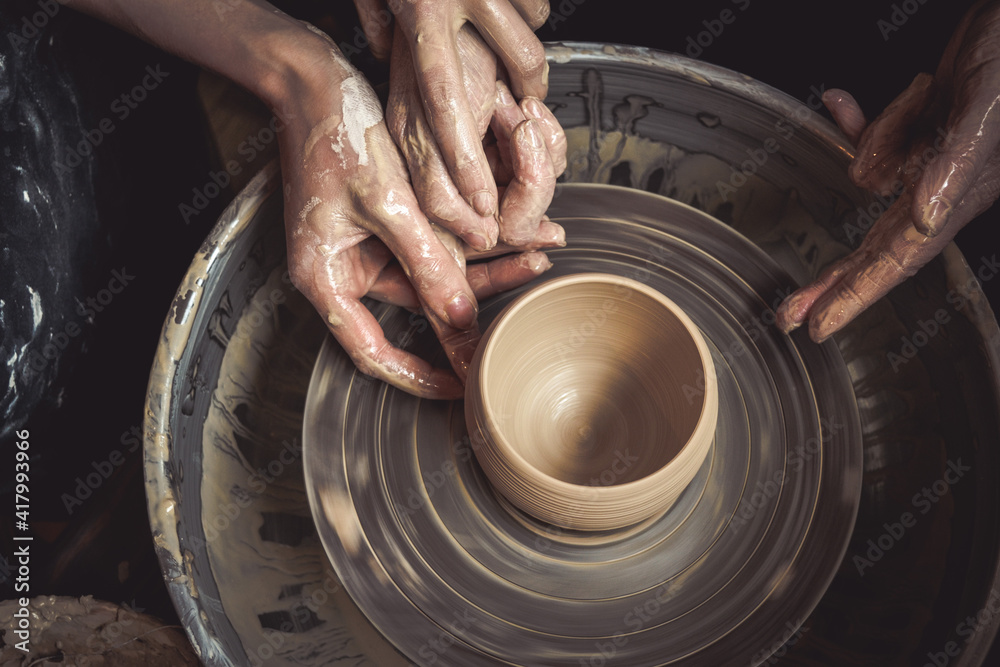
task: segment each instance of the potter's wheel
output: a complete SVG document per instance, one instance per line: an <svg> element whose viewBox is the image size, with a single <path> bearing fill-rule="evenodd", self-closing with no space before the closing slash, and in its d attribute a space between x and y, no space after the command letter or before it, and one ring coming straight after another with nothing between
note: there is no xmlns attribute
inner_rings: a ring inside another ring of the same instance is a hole
<svg viewBox="0 0 1000 667"><path fill-rule="evenodd" d="M861 437L854 394L842 357L833 342L818 347L800 333L789 338L762 322L772 296L793 283L768 256L739 234L698 210L655 195L613 186L563 184L548 215L567 228L568 247L549 253L555 267L538 281L589 271L616 274L642 281L676 301L702 331L711 349L719 378L720 418L712 451L693 482L666 514L633 528L593 535L544 525L508 506L495 494L475 460L464 423L462 402L423 401L362 376L331 338L320 351L309 390L304 419L304 465L313 518L340 579L371 622L411 660L425 665L577 665L597 657L616 665L759 663L780 647L818 602L841 561L855 519L861 483ZM408 312L384 307L379 320L391 341L414 327ZM483 303L481 321L484 327L517 292ZM428 328L411 348L424 357L437 348Z"/></svg>
<svg viewBox="0 0 1000 667"><path fill-rule="evenodd" d="M393 667L408 664L355 606L333 571L314 522L302 468L303 411L311 372L328 331L286 274L281 181L273 166L254 179L228 209L194 258L168 313L150 378L145 427L146 484L151 526L167 585L189 637L205 665ZM731 585L705 603L733 594L733 613L719 620L730 627L761 623L759 637L724 660L749 659L769 650L779 665L919 665L953 641L961 651L948 665L980 666L1000 620L995 614L970 637L962 624L1000 596L1000 487L996 483L1000 445L1000 331L972 270L952 245L944 253L836 336L860 419L864 466L857 520L834 580L796 633L797 613L825 584L819 573L832 558L808 532L789 569L769 562L777 588L754 579L743 588L774 593L754 612ZM800 103L742 75L680 56L612 45L549 45L550 104L568 134L569 182L611 183L664 195L706 212L747 237L799 285L811 281L855 244L856 210L876 202L846 178L851 149L834 127ZM524 528L538 540L501 553L548 554L534 561L549 567L570 550L573 537ZM889 357L942 307L951 318L917 353L894 365ZM719 183L736 184L744 162L769 137L777 137L782 148L735 192L720 192ZM744 277L748 286L771 306L783 295L787 279L754 260L759 272ZM925 512L912 499L939 481L957 461L971 469ZM821 495L813 503L820 512L833 456L844 457L835 438L824 445L820 469L802 468ZM784 495L749 518L742 530L764 531L760 544L776 548L768 536L787 500ZM918 521L886 552L873 550L891 526L909 511ZM396 404L351 386L350 397L366 397L370 430L382 427L370 415L389 414ZM836 373L811 389L825 416L835 409L826 399L839 381ZM605 568L582 589L649 574ZM429 503L431 511L403 518L433 527L446 516ZM561 272L584 237L570 230L575 244L553 256ZM387 631L406 626L386 621L387 610L368 611ZM721 230L702 248L712 254L728 237ZM420 639L441 646L451 635L437 633ZM730 315L749 332L767 327ZM811 357L802 356L796 367L813 375ZM418 662L455 660L450 650ZM660 263L648 243L637 256ZM810 346L794 335L791 342L805 356ZM699 502L721 502L706 489ZM635 619L617 618L610 633ZM584 664L600 665L604 656L598 652ZM411 333L428 333L415 317ZM747 391L744 401L771 400ZM753 317L765 317L762 303L754 305ZM709 284L732 279L722 270ZM680 273L692 283L696 265ZM610 542L594 550L606 554L617 545ZM437 577L452 580L463 571L451 571ZM767 361L783 358L779 344ZM695 576L696 565L674 580ZM749 264L741 254L730 266ZM390 511L378 519L399 521ZM808 354L837 354L824 348Z"/></svg>

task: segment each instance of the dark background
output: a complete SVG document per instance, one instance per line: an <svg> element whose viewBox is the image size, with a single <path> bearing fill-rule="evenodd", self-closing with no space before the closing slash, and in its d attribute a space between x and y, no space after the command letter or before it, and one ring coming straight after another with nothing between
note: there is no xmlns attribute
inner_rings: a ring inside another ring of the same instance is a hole
<svg viewBox="0 0 1000 667"><path fill-rule="evenodd" d="M114 99L141 80L147 65L159 65L171 74L96 150L95 193L103 231L93 269L98 285L123 266L136 276L132 283L84 328L83 353L54 387L49 398L28 421L32 454L31 525L34 536L30 594L93 595L177 622L154 556L147 520L139 450L132 450L131 429L141 426L148 375L167 308L194 252L228 201L219 196L187 224L177 207L192 200L192 189L203 187L213 167L203 120L195 95L197 69L100 23L64 9L52 21L40 39L53 38L53 52L76 82L81 101L80 130L96 127ZM921 71L933 71L954 26L970 3L927 0L887 41L876 24L892 13L892 2L811 3L769 0L658 3L629 0L557 0L552 7L554 19L538 33L546 41L596 41L649 46L680 53L726 8L737 16L700 54L700 59L742 72L804 101L814 86L850 90L872 119ZM974 268L998 250L996 206L960 233L957 242ZM67 511L64 496L117 449L125 461L87 498ZM353 13L346 1L337 10L335 41L354 39ZM4 508L0 515L0 552L8 560L13 550L11 512ZM0 597L12 597L13 573L0 562ZM315 2L284 5L296 16L315 19ZM386 72L364 56L354 60L378 81ZM1000 303L1000 280L984 284L995 310ZM0 508L13 506L12 486L3 480ZM12 470L13 455L5 442L2 465Z"/></svg>

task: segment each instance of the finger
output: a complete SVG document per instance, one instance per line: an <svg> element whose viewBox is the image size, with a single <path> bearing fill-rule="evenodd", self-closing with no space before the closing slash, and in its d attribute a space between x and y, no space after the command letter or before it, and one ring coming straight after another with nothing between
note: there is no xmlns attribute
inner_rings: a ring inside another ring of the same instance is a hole
<svg viewBox="0 0 1000 667"><path fill-rule="evenodd" d="M524 284L552 266L544 253L526 253L522 255L504 257L479 265L471 272L470 281L474 280L477 292L487 295ZM470 365L481 338L478 326L460 330L446 324L432 314L428 314L428 319L437 336L456 375L463 384L467 378Z"/></svg>
<svg viewBox="0 0 1000 667"><path fill-rule="evenodd" d="M1000 95L996 92L1000 86L1000 61L992 61L975 70L958 92L948 123L948 131L938 130L932 147L939 153L927 166L915 190L913 217L918 230L929 236L935 236L943 230L953 212L979 178L990 158L995 154L1000 143Z"/></svg>
<svg viewBox="0 0 1000 667"><path fill-rule="evenodd" d="M861 261L862 256L856 251L850 255L836 262L830 267L814 282L801 288L790 295L780 304L776 312L776 326L786 334L799 327L807 321L814 305L822 296L835 286L848 271Z"/></svg>
<svg viewBox="0 0 1000 667"><path fill-rule="evenodd" d="M857 145L863 131L868 123L860 107L851 94L846 91L838 89L829 89L823 93L822 98L823 103L830 112L838 126L852 144Z"/></svg>
<svg viewBox="0 0 1000 667"><path fill-rule="evenodd" d="M497 100L491 125L501 156L510 166L511 179L503 192L499 218L500 240L506 245L519 247L534 239L542 215L550 203L554 192L556 174L548 144L544 139L540 122L527 118L522 108L514 103L513 97L503 81L496 81ZM537 114L542 115L537 108L532 108Z"/></svg>
<svg viewBox="0 0 1000 667"><path fill-rule="evenodd" d="M879 219L856 251L838 262L818 280L789 296L779 307L776 318L778 327L787 333L809 319L811 339L821 342L847 325L861 312L917 271L941 251L967 223L989 207L1000 195L1000 156L989 161L986 169L973 187L973 193L961 202L943 231L936 237L926 236L917 230L912 215L912 192L905 192Z"/></svg>
<svg viewBox="0 0 1000 667"><path fill-rule="evenodd" d="M425 309L424 312L443 349L451 367L459 381L464 385L466 381L473 356L481 338L481 334L477 324L469 328L458 329L450 326Z"/></svg>
<svg viewBox="0 0 1000 667"><path fill-rule="evenodd" d="M552 264L544 252L527 252L522 254L509 255L490 261L468 266L467 275L478 299L482 300L525 284L551 268Z"/></svg>
<svg viewBox="0 0 1000 667"><path fill-rule="evenodd" d="M315 304L320 312L325 314L328 326L342 347L351 357L357 367L365 373L421 397L436 399L458 399L465 393L462 384L451 372L433 367L427 362L390 344L372 313L357 299L343 297L323 298L321 303Z"/></svg>
<svg viewBox="0 0 1000 667"><path fill-rule="evenodd" d="M894 184L898 181L899 173L906 159L909 144L917 130L916 126L925 110L930 106L933 94L933 78L928 74L919 74L907 89L896 98L864 131L858 143L858 154L850 168L850 176L857 186L889 196Z"/></svg>
<svg viewBox="0 0 1000 667"><path fill-rule="evenodd" d="M520 107L527 118L532 118L538 122L552 159L554 172L557 178L566 170L567 160L566 156L568 143L564 130L552 112L542 101L536 98L526 98L521 101Z"/></svg>
<svg viewBox="0 0 1000 667"><path fill-rule="evenodd" d="M476 123L478 137L482 138L488 129L495 103L495 82L498 77L496 57L471 24L465 23L456 36L458 56L462 65L462 76L465 94L469 101Z"/></svg>
<svg viewBox="0 0 1000 667"><path fill-rule="evenodd" d="M371 287L366 295L375 300L404 308L413 311L420 309L420 302L416 292L410 284L402 267L394 263L385 267Z"/></svg>
<svg viewBox="0 0 1000 667"><path fill-rule="evenodd" d="M363 31L369 43L369 48L376 59L384 61L388 58L391 51L392 39L392 15L389 11L384 0L354 0L355 5Z"/></svg>
<svg viewBox="0 0 1000 667"><path fill-rule="evenodd" d="M467 269L467 277L477 299L481 301L502 292L521 286L550 269L552 265L547 256L541 252L529 252L519 254L509 255L490 261L470 265ZM420 301L415 291L406 278L405 274L396 263L387 267L379 276L367 296L379 301L411 310L420 309Z"/></svg>
<svg viewBox="0 0 1000 667"><path fill-rule="evenodd" d="M530 119L518 125L511 138L513 178L504 192L499 215L500 240L509 245L518 246L529 242L535 237L541 217L551 202L554 192L556 178L551 158L537 121Z"/></svg>
<svg viewBox="0 0 1000 667"><path fill-rule="evenodd" d="M495 85L495 102L490 124L493 133L501 162L509 167L513 164L511 149L511 136L515 128L527 118L515 100L508 86L502 80L496 80Z"/></svg>
<svg viewBox="0 0 1000 667"><path fill-rule="evenodd" d="M534 238L530 241L517 247L504 244L499 244L489 251L485 252L480 252L469 249L465 253L468 261L503 255L511 253L566 247L566 236L564 228L558 224L551 221L547 216L543 216L540 222Z"/></svg>
<svg viewBox="0 0 1000 667"><path fill-rule="evenodd" d="M460 194L480 216L490 217L495 214L498 202L496 188L482 145L475 118L464 89L462 65L459 61L455 34L451 29L451 17L438 15L444 5L408 5L397 17L400 23L406 23L405 29L420 90L426 117L453 180Z"/></svg>
<svg viewBox="0 0 1000 667"><path fill-rule="evenodd" d="M478 311L474 294L465 277L465 260L460 240L437 225L415 226L409 232L411 238L405 238L406 232L398 227L398 220L383 218L390 233L382 240L396 256L409 282L414 288L423 311L435 332L460 383L464 383L472 356L480 338L477 320ZM451 292L454 287L460 288L457 295L446 302L440 299ZM392 215L398 211L394 205L391 210L381 211ZM403 243L402 252L398 243Z"/></svg>
<svg viewBox="0 0 1000 667"><path fill-rule="evenodd" d="M380 238L399 261L411 282L433 313L456 328L462 329L473 325L478 314L475 298L465 278L463 271L436 234L430 223L420 211L415 196L406 182L405 187L385 186L385 194L377 201L365 202L362 223ZM384 125L381 129L385 134L384 143L392 144ZM383 148L377 142L372 141L373 147Z"/></svg>
<svg viewBox="0 0 1000 667"><path fill-rule="evenodd" d="M511 4L515 7L522 18L533 30L537 30L548 20L550 13L550 5L548 1L542 0L511 0Z"/></svg>
<svg viewBox="0 0 1000 667"><path fill-rule="evenodd" d="M549 65L546 60L544 48L531 28L512 5L505 0L487 0L475 5L469 17L485 41L500 58L510 78L512 90L517 98L534 97L542 99L547 95Z"/></svg>
<svg viewBox="0 0 1000 667"><path fill-rule="evenodd" d="M418 291L417 295L424 313L442 346L452 368L463 386L467 378L470 363L481 336L476 319L468 325L460 327L453 326L447 321L441 319L428 304L424 295ZM461 241L440 226L432 225L432 231L449 253L456 265L465 273L466 265Z"/></svg>
<svg viewBox="0 0 1000 667"><path fill-rule="evenodd" d="M481 216L463 199L453 181L423 111L408 45L401 39L394 45L391 72L390 98L386 116L390 133L406 160L412 184L421 208L428 218L458 235L469 245L480 250L487 250L497 244L498 228L495 218Z"/></svg>
<svg viewBox="0 0 1000 667"><path fill-rule="evenodd" d="M809 335L815 342L822 342L852 321L855 317L916 272L941 251L954 234L932 238L923 235L914 228L908 200L893 206L884 215L877 233L869 233L858 252L863 259L842 276L836 285L817 300L810 315Z"/></svg>
<svg viewBox="0 0 1000 667"><path fill-rule="evenodd" d="M478 250L488 250L497 244L499 230L495 218L481 216L468 205L458 192L419 106L413 105L406 111L407 115L396 141L407 163L414 191L423 211L431 221L441 225L462 238L464 242ZM390 123L396 135L396 122Z"/></svg>

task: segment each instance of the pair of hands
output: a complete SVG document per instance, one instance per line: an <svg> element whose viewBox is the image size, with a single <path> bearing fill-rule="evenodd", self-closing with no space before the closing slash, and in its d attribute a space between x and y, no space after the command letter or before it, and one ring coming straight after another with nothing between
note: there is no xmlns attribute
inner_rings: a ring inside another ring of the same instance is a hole
<svg viewBox="0 0 1000 667"><path fill-rule="evenodd" d="M376 55L392 52L390 94L385 120L375 93L326 36L316 31L315 82L307 94L290 96L297 106L284 114L289 120L280 148L285 185L285 214L291 279L325 318L332 332L362 371L421 396L453 399L462 395L464 376L479 339L477 301L530 280L551 266L541 249L565 245L564 230L543 216L565 164L566 139L556 119L539 99L545 94L547 70L543 49L531 30L547 17L548 3L526 0L467 0L394 2L395 32L391 37L374 13L386 10L379 0L355 1ZM364 296L424 312L447 353L454 373L436 368L391 343L360 299ZM465 260L505 253L504 257L468 266ZM498 71L497 55L514 89L513 94Z"/></svg>
<svg viewBox="0 0 1000 667"><path fill-rule="evenodd" d="M327 319L332 331L362 370L420 395L445 398L461 395L464 369L479 338L475 324L476 300L526 282L549 266L543 254L530 251L563 244L563 231L544 218L556 177L565 165L565 136L547 109L529 94L518 104L496 73L497 52L517 94L544 93L544 68L538 68L531 28L545 18L547 5L531 10L527 0L479 3L502 11L474 11L473 1L395 3L395 35L369 17L384 8L379 0L355 0L376 54L393 53L388 124L383 124L371 91L329 43L340 91L332 90L326 109L342 109L341 115L305 114L304 131L286 133L282 149L284 173L291 176L286 198L292 278ZM778 325L787 332L808 321L812 339L823 341L933 258L966 223L990 206L1000 193L1000 1L977 3L956 31L934 76L923 74L870 125L854 99L845 91L829 90L823 100L846 135L859 146L850 174L857 184L885 195L903 188L901 197L878 219L858 250L828 269L819 280L788 297L777 312ZM422 308L449 354L457 376L435 368L390 344L359 298L366 295L409 308ZM513 247L528 251L465 270L464 259ZM360 130L349 125L352 112L372 109ZM487 126L492 127L496 143L482 143Z"/></svg>
<svg viewBox="0 0 1000 667"><path fill-rule="evenodd" d="M965 16L950 41L934 75L922 74L869 125L857 102L842 90L827 90L822 99L845 135L858 147L857 156L850 166L850 177L858 185L882 195L899 194L898 198L876 221L857 250L833 265L815 282L790 295L777 310L777 325L787 333L808 321L810 337L818 343L840 330L860 313L935 257L963 226L992 205L1000 193L1000 1L980 1Z"/></svg>

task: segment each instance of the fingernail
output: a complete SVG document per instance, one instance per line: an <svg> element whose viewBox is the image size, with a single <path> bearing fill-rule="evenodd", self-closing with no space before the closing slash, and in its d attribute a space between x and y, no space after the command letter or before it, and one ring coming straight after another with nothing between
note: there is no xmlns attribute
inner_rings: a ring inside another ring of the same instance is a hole
<svg viewBox="0 0 1000 667"><path fill-rule="evenodd" d="M936 199L931 202L925 210L923 218L920 222L920 226L919 231L929 237L934 237L942 230L949 220L952 211L952 207L947 202L940 199Z"/></svg>
<svg viewBox="0 0 1000 667"><path fill-rule="evenodd" d="M834 330L827 330L818 320L810 323L809 332L809 336L812 341L817 344L821 344L828 340L835 332Z"/></svg>
<svg viewBox="0 0 1000 667"><path fill-rule="evenodd" d="M783 333L787 335L801 326L801 323L799 322L790 321L785 323L780 327Z"/></svg>
<svg viewBox="0 0 1000 667"><path fill-rule="evenodd" d="M543 86L548 87L549 77L549 65L546 60L542 76L542 82Z"/></svg>
<svg viewBox="0 0 1000 667"><path fill-rule="evenodd" d="M557 231L554 237L553 241L559 245L559 247L565 247L567 243L565 230L563 227L559 226Z"/></svg>
<svg viewBox="0 0 1000 667"><path fill-rule="evenodd" d="M525 122L525 132L528 136L531 148L535 150L541 150L544 146L544 142L536 120L531 119Z"/></svg>
<svg viewBox="0 0 1000 667"><path fill-rule="evenodd" d="M472 204L477 213L484 217L492 217L496 210L496 201L494 196L489 192L484 190L474 194L472 198Z"/></svg>
<svg viewBox="0 0 1000 667"><path fill-rule="evenodd" d="M526 253L521 256L521 264L536 274L539 274L551 268L553 265L545 253L537 252Z"/></svg>
<svg viewBox="0 0 1000 667"><path fill-rule="evenodd" d="M531 97L529 98L524 98L521 103L522 111L528 116L535 119L540 119L542 112L540 108L541 102L537 98Z"/></svg>
<svg viewBox="0 0 1000 667"><path fill-rule="evenodd" d="M471 247L478 251L485 251L490 249L493 247L485 237L479 234L471 233L466 236L467 241Z"/></svg>
<svg viewBox="0 0 1000 667"><path fill-rule="evenodd" d="M476 320L478 314L476 307L466 294L460 293L450 300L445 309L451 325L460 329L467 329L472 327Z"/></svg>

